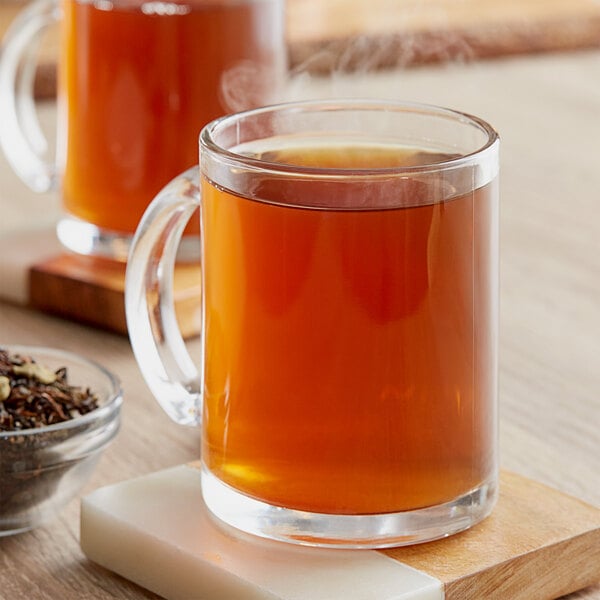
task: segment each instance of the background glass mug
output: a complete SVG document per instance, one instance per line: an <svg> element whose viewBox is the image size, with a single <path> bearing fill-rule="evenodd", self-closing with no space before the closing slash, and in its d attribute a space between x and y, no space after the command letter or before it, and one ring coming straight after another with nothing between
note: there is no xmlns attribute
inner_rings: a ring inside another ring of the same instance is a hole
<svg viewBox="0 0 600 600"><path fill-rule="evenodd" d="M202 426L203 492L208 509L224 521L249 533L301 543L347 547L380 547L432 540L467 528L490 513L497 495L498 134L478 118L436 107L367 101L327 101L285 104L227 116L206 126L200 135L200 193L195 168L170 183L151 204L137 232L127 269L126 310L131 341L140 369L158 401L175 420ZM203 282L202 355L190 359L178 331L169 294L175 250L186 221L200 205Z"/></svg>
<svg viewBox="0 0 600 600"><path fill-rule="evenodd" d="M197 135L203 125L234 108L258 106L274 98L285 71L284 0L180 0L165 2L134 0L37 0L21 13L6 36L0 64L0 143L13 168L34 191L47 191L61 185L65 216L56 229L63 245L76 252L126 259L130 239L148 203L171 178L197 162ZM32 100L32 91L37 49L43 30L59 19L61 23L58 84L57 164L47 158ZM191 224L188 233L197 233L198 222Z"/></svg>

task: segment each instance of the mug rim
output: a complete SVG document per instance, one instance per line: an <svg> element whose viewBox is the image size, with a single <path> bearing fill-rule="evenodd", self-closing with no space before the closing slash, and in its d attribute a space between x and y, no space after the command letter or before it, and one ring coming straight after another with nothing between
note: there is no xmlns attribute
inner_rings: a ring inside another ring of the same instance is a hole
<svg viewBox="0 0 600 600"><path fill-rule="evenodd" d="M432 104L416 102L357 98L342 98L338 99L303 100L277 103L225 115L214 120L203 127L199 136L200 156L204 150L230 164L237 164L246 168L268 171L291 176L296 175L318 177L347 177L358 178L365 177L411 175L465 167L483 159L485 154L492 152L499 146L500 137L496 130L485 120L469 113ZM453 121L460 124L477 128L486 138L483 144L471 151L439 162L408 166L378 167L361 168L305 166L267 160L242 154L222 146L215 141L215 136L224 128L234 122L269 113L312 111L350 111L379 111L411 113L431 116Z"/></svg>

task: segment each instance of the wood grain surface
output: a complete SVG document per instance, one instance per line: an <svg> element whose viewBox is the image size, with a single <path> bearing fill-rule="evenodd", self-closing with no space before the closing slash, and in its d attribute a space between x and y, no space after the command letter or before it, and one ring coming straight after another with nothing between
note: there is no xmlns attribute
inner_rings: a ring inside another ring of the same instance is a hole
<svg viewBox="0 0 600 600"><path fill-rule="evenodd" d="M453 107L484 117L498 129L502 140L501 154L500 419L501 462L504 468L540 481L596 506L600 505L600 367L600 221L598 147L600 136L600 51L546 55L448 67L434 66L409 71L301 79L291 82L290 95L301 97L358 95L423 101ZM196 459L199 453L198 431L173 425L151 397L137 369L127 339L0 301L0 343L51 345L83 354L101 362L120 376L125 390L122 432L105 454L84 491ZM143 590L87 562L78 545L79 502L75 499L54 521L32 532L0 540L0 599L134 599L154 597ZM45 227L59 214L57 196L40 197L25 189L0 156L0 240L21 230ZM569 596L570 600L598 600L600 593L598 585ZM47 124L54 118L52 107L43 109ZM200 349L196 339L189 346L198 357Z"/></svg>
<svg viewBox="0 0 600 600"><path fill-rule="evenodd" d="M532 598L551 598L577 590L600 579L600 510L538 483L505 471L501 473L499 502L491 516L470 530L447 539L426 544L387 550L385 554L436 577L444 583L446 600L461 600L467 598L494 600L528 600Z"/></svg>
<svg viewBox="0 0 600 600"><path fill-rule="evenodd" d="M127 334L127 327L124 304L125 300L125 264L87 256L80 256L64 253L49 258L32 266L29 275L29 302L32 307L47 312L123 334ZM174 274L174 301L177 319L183 336L187 338L199 334L201 325L200 300L201 273L199 265L181 264L176 267ZM148 298L149 302L157 302L159 298Z"/></svg>

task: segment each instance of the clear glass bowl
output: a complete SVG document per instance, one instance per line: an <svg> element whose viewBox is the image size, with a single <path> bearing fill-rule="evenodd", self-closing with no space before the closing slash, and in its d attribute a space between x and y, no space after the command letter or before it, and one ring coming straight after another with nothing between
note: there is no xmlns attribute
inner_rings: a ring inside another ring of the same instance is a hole
<svg viewBox="0 0 600 600"><path fill-rule="evenodd" d="M120 409L122 401L122 391L118 379L103 367L78 355L50 348L7 345L0 345L12 354L19 354L32 357L36 362L53 370L66 366L69 384L89 388L98 396L99 408L65 422L39 428L20 431L0 431L0 536L15 534L32 528L54 516L79 492L90 476L102 452L117 434L120 426Z"/></svg>

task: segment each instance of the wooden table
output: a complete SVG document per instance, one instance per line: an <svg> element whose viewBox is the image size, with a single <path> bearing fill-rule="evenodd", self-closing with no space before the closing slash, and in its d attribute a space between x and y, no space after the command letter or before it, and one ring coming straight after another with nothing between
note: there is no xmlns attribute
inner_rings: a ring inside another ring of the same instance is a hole
<svg viewBox="0 0 600 600"><path fill-rule="evenodd" d="M475 113L490 121L502 135L501 286L500 373L502 466L541 481L596 505L600 503L600 150L600 52L594 51L374 74L369 76L340 76L325 80L302 78L290 84L291 96L365 95L400 98L437 103ZM85 491L197 458L199 450L198 431L176 427L160 410L143 383L126 339L40 314L17 306L0 302L0 342L56 346L92 357L120 375L125 391L122 431L101 461ZM35 531L11 538L0 539L0 599L150 598L156 597L85 560L78 546L79 501L75 499L55 521ZM2 159L0 166L0 241L19 229L44 228L56 217L57 199L39 198L23 189ZM600 598L599 586L570 597L574 598ZM52 106L46 110L48 119L54 114Z"/></svg>

